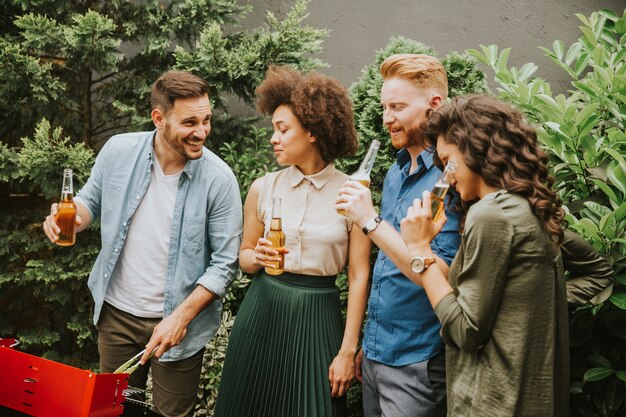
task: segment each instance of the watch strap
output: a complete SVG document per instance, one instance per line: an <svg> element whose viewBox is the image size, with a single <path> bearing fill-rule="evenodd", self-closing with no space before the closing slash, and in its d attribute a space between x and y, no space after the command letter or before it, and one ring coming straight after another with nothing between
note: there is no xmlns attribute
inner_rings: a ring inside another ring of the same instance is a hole
<svg viewBox="0 0 626 417"><path fill-rule="evenodd" d="M429 267L431 265L437 262L435 258L424 258L424 261L425 269Z"/></svg>
<svg viewBox="0 0 626 417"><path fill-rule="evenodd" d="M379 223L382 221L382 217L379 215L374 218L369 220L362 229L363 233L366 235L376 229ZM373 221L374 221L374 225L370 228L368 228L368 225Z"/></svg>

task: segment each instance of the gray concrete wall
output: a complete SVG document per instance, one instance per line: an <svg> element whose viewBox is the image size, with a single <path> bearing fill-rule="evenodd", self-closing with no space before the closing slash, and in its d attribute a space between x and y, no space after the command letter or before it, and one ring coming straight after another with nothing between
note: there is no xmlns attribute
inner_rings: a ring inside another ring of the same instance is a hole
<svg viewBox="0 0 626 417"><path fill-rule="evenodd" d="M579 21L575 13L589 14L603 8L609 8L621 15L626 7L626 0L366 0L311 0L308 6L309 16L304 23L314 27L331 29L331 33L324 43L324 52L319 56L331 66L320 71L337 78L349 87L360 75L363 67L372 63L377 50L385 46L391 37L399 35L422 42L434 48L442 56L452 51L460 52L472 48L478 49L480 44L497 44L500 48L511 47L510 65L520 66L527 62L534 62L540 67L536 74L551 83L554 91L564 91L569 85L569 78L536 47L543 46L552 49L552 41L559 39L564 41L566 48L580 36ZM263 25L265 9L282 18L296 0L248 0L255 10L242 21L244 29ZM493 89L492 74L487 71L487 76Z"/></svg>

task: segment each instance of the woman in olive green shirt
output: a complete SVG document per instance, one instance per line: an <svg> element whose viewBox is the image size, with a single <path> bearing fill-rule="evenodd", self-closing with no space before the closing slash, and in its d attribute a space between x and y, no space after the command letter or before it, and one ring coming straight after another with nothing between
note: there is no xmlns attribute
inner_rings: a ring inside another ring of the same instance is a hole
<svg viewBox="0 0 626 417"><path fill-rule="evenodd" d="M569 357L568 340L567 294L559 248L564 242L568 248L578 248L569 232L565 241L561 223L563 215L559 199L551 189L552 181L548 174L546 154L539 149L535 130L524 123L521 113L489 96L469 96L455 99L436 112L429 120L427 131L430 140L437 145L437 155L441 163L453 162L457 166L452 183L467 208L461 246L451 266L448 281L435 264L410 276L413 281L423 286L442 325L441 334L446 344L446 369L448 404L448 415L457 417L568 416ZM424 258L433 258L429 243L446 220L431 221L430 193L425 192L422 200L416 200L402 223L402 235L412 255ZM610 283L610 279L588 285L592 278L573 283L579 289L571 291L571 301L587 301ZM581 255L596 256L593 252L578 251ZM591 259L586 265L595 265ZM586 264L581 258L578 265Z"/></svg>

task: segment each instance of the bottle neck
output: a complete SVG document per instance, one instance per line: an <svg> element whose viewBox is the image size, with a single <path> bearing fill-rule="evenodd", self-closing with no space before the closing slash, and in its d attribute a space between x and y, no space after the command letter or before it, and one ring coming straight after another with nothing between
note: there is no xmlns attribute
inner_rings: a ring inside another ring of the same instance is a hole
<svg viewBox="0 0 626 417"><path fill-rule="evenodd" d="M62 194L61 201L65 202L69 202L73 201L73 193L64 191Z"/></svg>
<svg viewBox="0 0 626 417"><path fill-rule="evenodd" d="M370 146L368 151L359 168L358 173L369 176L373 167L374 162L379 148L378 146Z"/></svg>

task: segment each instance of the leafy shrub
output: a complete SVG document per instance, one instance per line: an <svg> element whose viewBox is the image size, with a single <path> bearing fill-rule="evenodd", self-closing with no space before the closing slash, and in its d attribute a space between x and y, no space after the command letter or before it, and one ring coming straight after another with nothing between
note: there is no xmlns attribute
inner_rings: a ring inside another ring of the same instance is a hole
<svg viewBox="0 0 626 417"><path fill-rule="evenodd" d="M303 25L308 0L298 0L282 21L269 12L264 27L246 32L236 30L240 17L250 10L250 6L237 4L235 0L186 0L171 2L156 2L56 0L9 0L0 3L0 15L11 23L0 28L0 137L9 144L17 145L20 132L31 133L34 126L44 116L55 126L63 126L72 141L80 141L97 150L113 133L151 128L149 100L150 84L165 70L172 68L189 70L204 77L210 86L210 96L218 110L226 110L222 94L229 92L246 101L251 101L254 89L271 63L289 64L305 71L324 65L313 55L321 49L320 44L327 31ZM213 138L220 143L221 132L216 131Z"/></svg>
<svg viewBox="0 0 626 417"><path fill-rule="evenodd" d="M530 62L520 68L506 67L510 48L501 51L494 45L468 52L494 71L500 97L520 108L537 127L538 136L551 156L552 169L556 180L556 187L567 208L569 227L582 235L611 262L616 273L616 284L608 301L594 307L588 306L577 309L571 320L571 416L626 416L626 246L626 10L621 18L611 10L602 10L587 17L579 14L582 36L566 49L562 41L554 41L552 49L540 48L572 78L571 89L565 94L554 95L548 83L533 75L538 68Z"/></svg>
<svg viewBox="0 0 626 417"><path fill-rule="evenodd" d="M38 125L33 138L23 138L23 147L18 153L5 146L0 147L0 165L6 168L2 181L22 184L24 189L36 194L8 199L0 217L0 299L4 308L0 310L0 335L16 335L22 343L21 348L50 358L91 367L96 360L95 335L92 323L92 301L87 286L87 277L99 249L98 228L82 233L76 245L70 248L64 248L51 245L44 236L41 228L43 217L49 213L50 202L59 200L63 167L72 166L78 186L86 178L93 163L93 152L82 144L70 144L60 128L52 130L49 123L45 119Z"/></svg>

